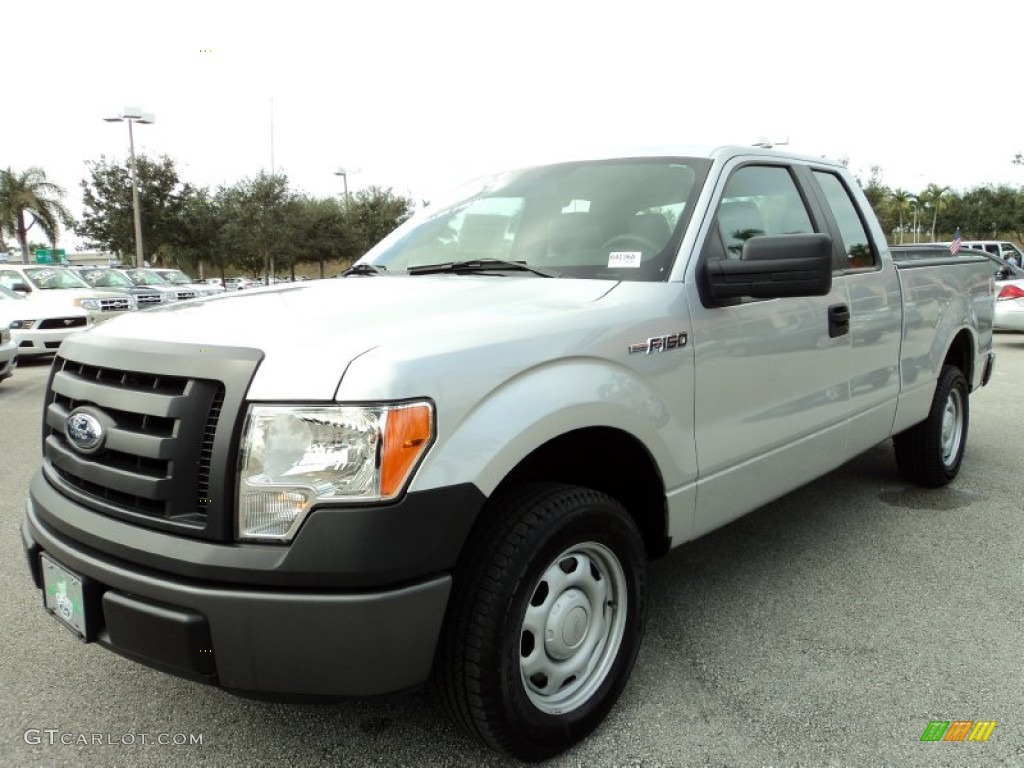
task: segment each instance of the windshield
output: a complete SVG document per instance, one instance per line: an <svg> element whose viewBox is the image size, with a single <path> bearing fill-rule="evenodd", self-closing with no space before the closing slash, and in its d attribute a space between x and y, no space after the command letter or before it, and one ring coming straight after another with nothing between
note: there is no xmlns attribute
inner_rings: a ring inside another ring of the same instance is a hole
<svg viewBox="0 0 1024 768"><path fill-rule="evenodd" d="M0 285L0 300L11 299L20 300L24 300L24 297L14 291L9 289L3 285Z"/></svg>
<svg viewBox="0 0 1024 768"><path fill-rule="evenodd" d="M81 276L94 287L133 287L133 283L126 277L118 272L111 270L96 269L86 271Z"/></svg>
<svg viewBox="0 0 1024 768"><path fill-rule="evenodd" d="M70 271L62 268L27 268L25 272L26 277L33 285L41 290L58 289L73 289L88 288L89 286L77 276Z"/></svg>
<svg viewBox="0 0 1024 768"><path fill-rule="evenodd" d="M133 269L126 272L128 276L135 285L146 286L158 286L165 285L168 283L156 273L145 269Z"/></svg>
<svg viewBox="0 0 1024 768"><path fill-rule="evenodd" d="M636 158L570 163L528 169L486 178L452 204L427 208L382 241L360 261L387 268L387 275L419 266L484 259L524 262L568 276L617 280L666 280L695 200L710 164L707 160L687 158Z"/></svg>
<svg viewBox="0 0 1024 768"><path fill-rule="evenodd" d="M178 270L170 270L157 273L168 282L175 285L187 285L191 284L191 280L182 272Z"/></svg>

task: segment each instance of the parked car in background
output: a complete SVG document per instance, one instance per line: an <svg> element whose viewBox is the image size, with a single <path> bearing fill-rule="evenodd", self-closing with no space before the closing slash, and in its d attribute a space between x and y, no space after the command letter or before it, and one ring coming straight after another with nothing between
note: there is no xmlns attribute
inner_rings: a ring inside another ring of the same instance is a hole
<svg viewBox="0 0 1024 768"><path fill-rule="evenodd" d="M242 277L231 277L225 279L225 288L229 291L234 291L247 289L256 287L256 284L250 279Z"/></svg>
<svg viewBox="0 0 1024 768"><path fill-rule="evenodd" d="M182 301L194 299L201 295L197 287L190 284L182 285L173 285L152 269L140 269L127 269L125 273L136 286L159 287L172 290L176 301Z"/></svg>
<svg viewBox="0 0 1024 768"><path fill-rule="evenodd" d="M95 288L82 279L76 271L64 267L44 265L1 264L0 269L0 285L23 295L30 301L46 301L51 309L55 304L70 308L77 307L85 310L92 322L98 323L137 308L134 298L123 293Z"/></svg>
<svg viewBox="0 0 1024 768"><path fill-rule="evenodd" d="M207 282L196 283L187 275L179 269L155 268L151 268L151 271L157 274L169 284L179 288L191 288L195 290L199 296L213 295L225 292L225 287L218 285L212 285Z"/></svg>
<svg viewBox="0 0 1024 768"><path fill-rule="evenodd" d="M92 326L87 310L44 298L34 301L28 300L21 295L0 285L0 326L8 329L21 357L38 356L52 354L58 349L63 340Z"/></svg>
<svg viewBox="0 0 1024 768"><path fill-rule="evenodd" d="M1015 259L1018 266L1024 265L1024 254L1014 243L1007 241L961 241L961 249L981 250L1003 259Z"/></svg>
<svg viewBox="0 0 1024 768"><path fill-rule="evenodd" d="M12 375L17 363L17 343L13 339L9 327L9 323L0 310L0 382Z"/></svg>
<svg viewBox="0 0 1024 768"><path fill-rule="evenodd" d="M176 301L177 297L176 292L173 287L162 285L136 285L122 269L98 267L79 271L79 276L94 287L120 292L133 297L140 309Z"/></svg>
<svg viewBox="0 0 1024 768"><path fill-rule="evenodd" d="M1024 331L1024 269L1008 263L1004 260L989 256L1004 265L996 281L996 300L994 318L994 326L995 330L1012 331Z"/></svg>

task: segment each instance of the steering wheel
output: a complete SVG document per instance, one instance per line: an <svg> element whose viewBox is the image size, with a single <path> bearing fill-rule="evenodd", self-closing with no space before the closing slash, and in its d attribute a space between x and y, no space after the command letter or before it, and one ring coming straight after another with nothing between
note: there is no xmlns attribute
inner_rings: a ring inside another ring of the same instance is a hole
<svg viewBox="0 0 1024 768"><path fill-rule="evenodd" d="M649 258L656 256L663 248L652 240L642 235L634 233L627 233L614 236L604 242L603 248L609 252L614 251L639 250L643 252ZM638 245L640 248L626 248L624 246L629 244Z"/></svg>

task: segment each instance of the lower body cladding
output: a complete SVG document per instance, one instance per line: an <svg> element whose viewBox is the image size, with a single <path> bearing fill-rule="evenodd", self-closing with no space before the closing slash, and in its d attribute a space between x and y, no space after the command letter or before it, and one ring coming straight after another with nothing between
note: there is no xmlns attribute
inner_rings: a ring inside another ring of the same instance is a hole
<svg viewBox="0 0 1024 768"><path fill-rule="evenodd" d="M21 531L35 585L44 591L44 603L54 609L54 583L74 583L76 592L68 604L79 604L77 617L64 616L63 621L86 641L94 641L127 657L163 671L241 692L271 695L360 696L390 693L419 685L428 679L451 588L451 575L440 571L395 587L350 589L222 583L185 578L115 558L74 541L45 520L34 493Z"/></svg>

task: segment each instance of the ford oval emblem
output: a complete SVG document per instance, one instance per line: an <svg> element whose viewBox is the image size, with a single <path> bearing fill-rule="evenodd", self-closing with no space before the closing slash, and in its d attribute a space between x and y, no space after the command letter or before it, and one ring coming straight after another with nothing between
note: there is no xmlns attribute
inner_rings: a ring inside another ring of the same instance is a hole
<svg viewBox="0 0 1024 768"><path fill-rule="evenodd" d="M74 410L68 417L65 424L65 433L69 441L75 449L82 453L89 454L96 452L103 444L106 435L103 425L93 414L79 410Z"/></svg>

